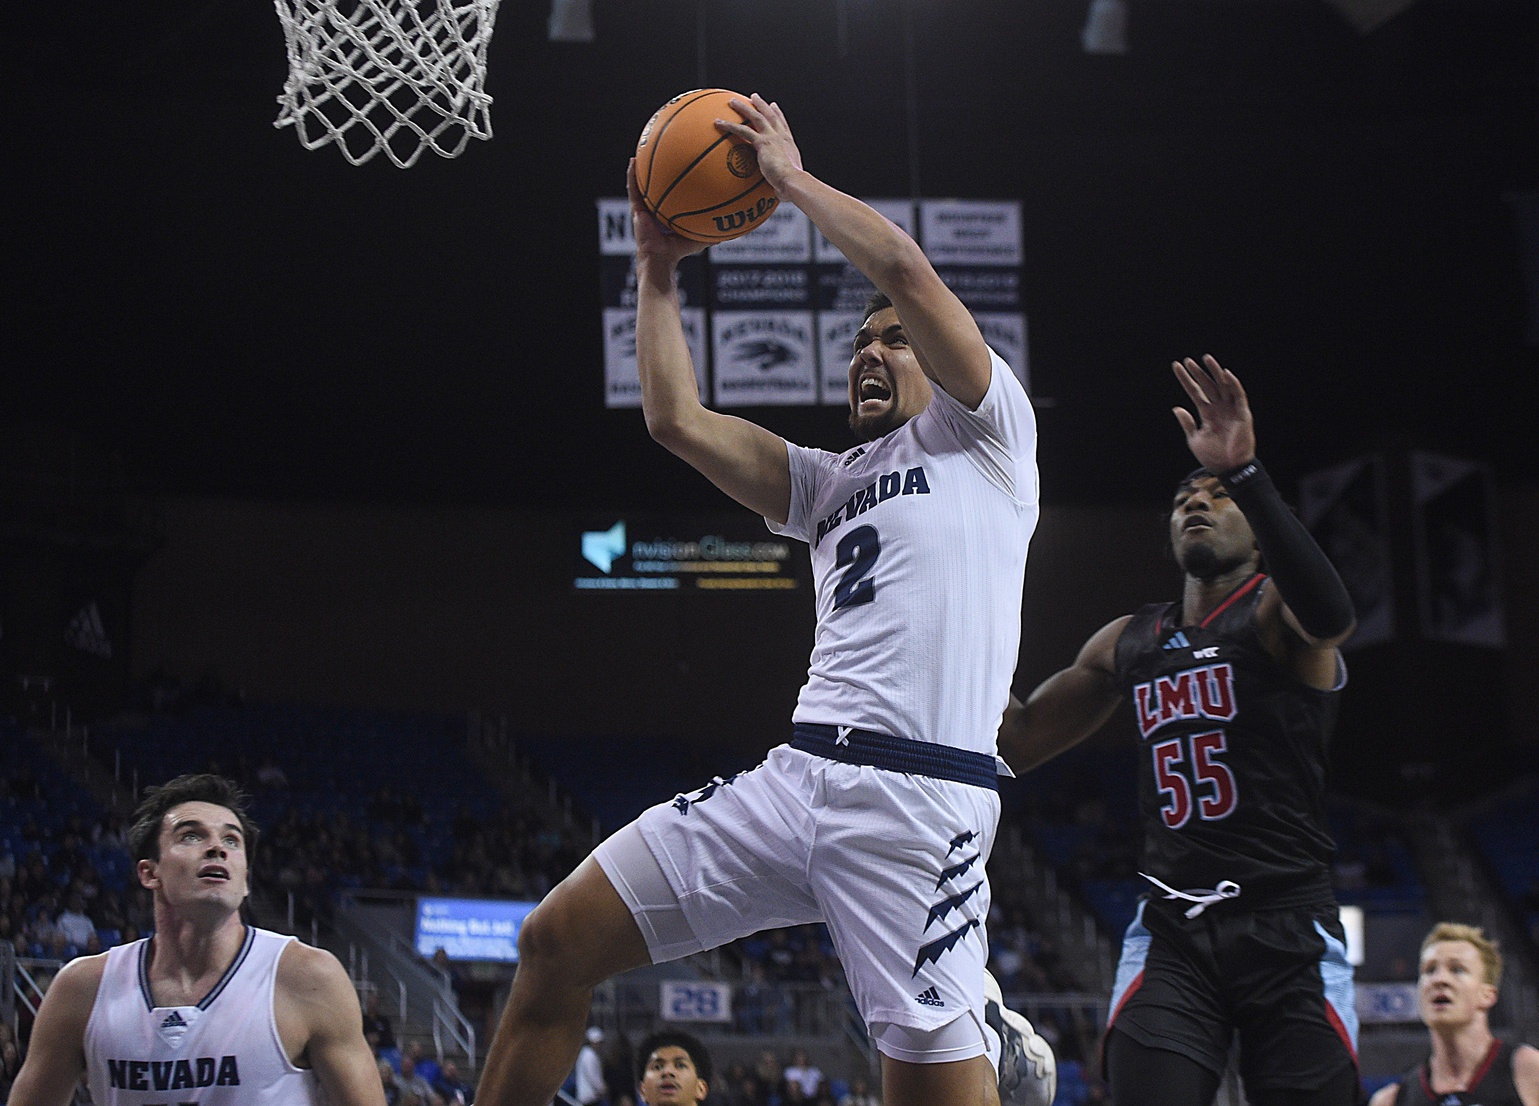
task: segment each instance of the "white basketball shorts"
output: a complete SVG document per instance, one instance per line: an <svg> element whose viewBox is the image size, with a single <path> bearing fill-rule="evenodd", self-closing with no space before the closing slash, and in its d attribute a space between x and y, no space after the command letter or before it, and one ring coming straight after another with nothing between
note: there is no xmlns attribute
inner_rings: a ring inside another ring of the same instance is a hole
<svg viewBox="0 0 1539 1106"><path fill-rule="evenodd" d="M826 921L860 1013L866 1021L933 1031L968 1012L982 1026L990 887L985 872L999 816L999 794L990 788L834 761L781 745L758 767L651 808L596 849L596 859L640 923L656 963L712 948L766 929ZM638 836L656 863L634 853ZM659 868L668 887L648 889ZM684 924L667 920L675 899Z"/></svg>

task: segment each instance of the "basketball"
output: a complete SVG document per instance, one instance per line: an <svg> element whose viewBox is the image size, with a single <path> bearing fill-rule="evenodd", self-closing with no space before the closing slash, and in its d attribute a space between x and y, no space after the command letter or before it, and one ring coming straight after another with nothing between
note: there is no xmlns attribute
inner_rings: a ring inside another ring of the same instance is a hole
<svg viewBox="0 0 1539 1106"><path fill-rule="evenodd" d="M647 208L670 230L694 241L716 243L738 238L759 226L777 206L778 199L760 172L752 145L718 131L715 119L742 120L728 104L733 97L747 102L748 97L723 89L699 89L675 96L654 113L641 132L636 154L636 178Z"/></svg>

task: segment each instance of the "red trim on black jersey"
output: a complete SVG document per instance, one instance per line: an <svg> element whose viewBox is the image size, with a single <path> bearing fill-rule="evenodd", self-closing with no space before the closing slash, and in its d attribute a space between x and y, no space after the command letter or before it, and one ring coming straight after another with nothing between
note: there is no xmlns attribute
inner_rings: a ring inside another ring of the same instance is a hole
<svg viewBox="0 0 1539 1106"><path fill-rule="evenodd" d="M1470 1081L1470 1088L1474 1089L1484 1080L1495 1061L1502 1047L1503 1041L1493 1038L1492 1044L1485 1060Z"/></svg>
<svg viewBox="0 0 1539 1106"><path fill-rule="evenodd" d="M1464 1091L1454 1093L1465 1093L1475 1090L1487 1076L1501 1050L1503 1043L1500 1039L1493 1038L1492 1044L1485 1059L1469 1081ZM1421 1067L1419 1075L1422 1088L1429 1099L1436 1101L1442 1096L1432 1089L1430 1081L1431 1056Z"/></svg>
<svg viewBox="0 0 1539 1106"><path fill-rule="evenodd" d="M1134 978L1115 1009L1110 1014L1107 1021L1107 1029L1109 1030L1120 1011L1141 986L1145 974L1141 970Z"/></svg>
<svg viewBox="0 0 1539 1106"><path fill-rule="evenodd" d="M1145 972L1141 970L1134 978L1115 1009L1110 1012L1098 1045L1098 1068L1103 1079L1108 1078L1107 1071L1106 1047L1114 1021L1120 1011L1141 986Z"/></svg>
<svg viewBox="0 0 1539 1106"><path fill-rule="evenodd" d="M1355 1064L1358 1060L1358 1054L1350 1035L1333 1004L1328 1000L1324 1002L1327 1020L1345 1045L1352 1056Z"/></svg>
<svg viewBox="0 0 1539 1106"><path fill-rule="evenodd" d="M1245 583L1236 588L1222 603L1211 612L1197 625L1204 629L1225 610L1260 584L1266 578L1265 574L1258 572Z"/></svg>

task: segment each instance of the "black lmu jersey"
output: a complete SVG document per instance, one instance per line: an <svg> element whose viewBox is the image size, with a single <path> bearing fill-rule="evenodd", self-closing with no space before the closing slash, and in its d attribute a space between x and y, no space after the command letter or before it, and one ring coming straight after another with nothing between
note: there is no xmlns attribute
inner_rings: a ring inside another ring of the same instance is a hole
<svg viewBox="0 0 1539 1106"><path fill-rule="evenodd" d="M1432 1091L1428 1062L1401 1077L1398 1093L1394 1100L1395 1106L1523 1106L1513 1079L1513 1056L1516 1046L1495 1039L1484 1064L1478 1072L1469 1090L1438 1095Z"/></svg>
<svg viewBox="0 0 1539 1106"><path fill-rule="evenodd" d="M1146 605L1131 618L1116 645L1116 677L1130 696L1141 738L1140 807L1144 829L1144 872L1179 890L1213 889L1226 880L1240 885L1236 909L1295 906L1331 900L1329 869L1335 853L1325 815L1327 741L1336 713L1336 695L1306 686L1265 650L1256 628L1255 609L1269 581L1259 573L1236 589L1198 625L1180 626L1181 603Z"/></svg>

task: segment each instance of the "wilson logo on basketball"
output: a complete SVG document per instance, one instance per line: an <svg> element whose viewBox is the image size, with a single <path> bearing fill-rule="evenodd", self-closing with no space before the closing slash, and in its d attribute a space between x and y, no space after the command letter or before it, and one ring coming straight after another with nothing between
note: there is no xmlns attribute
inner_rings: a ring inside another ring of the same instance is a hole
<svg viewBox="0 0 1539 1106"><path fill-rule="evenodd" d="M745 144L737 144L731 149L727 157L727 167L734 176L745 179L755 174L758 170L756 152L752 146Z"/></svg>
<svg viewBox="0 0 1539 1106"><path fill-rule="evenodd" d="M719 232L727 233L755 223L777 206L778 199L771 197L761 197L752 207L724 215L713 215L712 220Z"/></svg>

